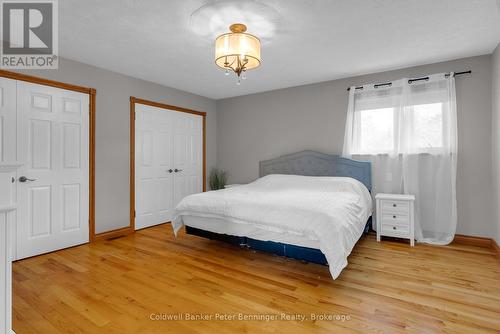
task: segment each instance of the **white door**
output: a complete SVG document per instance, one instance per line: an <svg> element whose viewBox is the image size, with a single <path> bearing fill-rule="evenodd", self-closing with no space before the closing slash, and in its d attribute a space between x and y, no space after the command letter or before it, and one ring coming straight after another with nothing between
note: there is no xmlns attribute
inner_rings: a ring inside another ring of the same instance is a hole
<svg viewBox="0 0 500 334"><path fill-rule="evenodd" d="M203 156L202 147L202 117L197 115L179 112L175 114L174 133L174 207L186 196L195 193L202 192L202 160Z"/></svg>
<svg viewBox="0 0 500 334"><path fill-rule="evenodd" d="M18 170L17 190L18 198L17 240L16 260L88 242L89 236L89 96L86 94L18 81L17 86L17 151L19 160L25 164Z"/></svg>
<svg viewBox="0 0 500 334"><path fill-rule="evenodd" d="M173 142L172 137L174 112L169 110L154 107L141 104L135 104L136 116L135 168L136 190L136 211L135 228L140 229L171 221L173 205L172 199L173 165Z"/></svg>
<svg viewBox="0 0 500 334"><path fill-rule="evenodd" d="M135 228L140 229L171 221L173 210L177 204L184 196L202 191L202 120L201 116L140 104L135 104L135 112Z"/></svg>

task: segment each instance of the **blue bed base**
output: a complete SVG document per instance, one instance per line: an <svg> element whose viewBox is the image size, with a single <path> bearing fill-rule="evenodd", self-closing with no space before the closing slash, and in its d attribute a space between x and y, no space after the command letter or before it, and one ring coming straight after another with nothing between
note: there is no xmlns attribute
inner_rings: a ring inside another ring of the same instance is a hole
<svg viewBox="0 0 500 334"><path fill-rule="evenodd" d="M324 254L318 249L311 248L269 241L263 241L245 237L216 233L192 227L186 226L186 233L189 234L206 238L225 242L234 245L264 252L308 262L326 265L328 264ZM368 233L371 229L371 217L370 217L365 227L364 234Z"/></svg>

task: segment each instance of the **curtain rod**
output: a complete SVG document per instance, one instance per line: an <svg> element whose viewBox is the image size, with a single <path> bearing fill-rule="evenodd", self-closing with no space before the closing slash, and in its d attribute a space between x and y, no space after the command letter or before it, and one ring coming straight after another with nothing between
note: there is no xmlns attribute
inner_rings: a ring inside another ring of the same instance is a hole
<svg viewBox="0 0 500 334"><path fill-rule="evenodd" d="M410 84L414 82L425 80L429 80L429 79L428 75L427 77L416 78L414 79L409 79L408 82ZM388 83L384 83L376 84L373 86L376 88L386 86L391 86L392 84L392 82L386 82ZM454 76L467 74L471 74L472 73L471 70L466 70L468 71L456 72L455 71ZM363 86L359 86L355 87L356 90L361 89L363 89ZM449 73L445 75L448 77L451 74ZM348 89L347 87L347 91L350 91L350 86Z"/></svg>

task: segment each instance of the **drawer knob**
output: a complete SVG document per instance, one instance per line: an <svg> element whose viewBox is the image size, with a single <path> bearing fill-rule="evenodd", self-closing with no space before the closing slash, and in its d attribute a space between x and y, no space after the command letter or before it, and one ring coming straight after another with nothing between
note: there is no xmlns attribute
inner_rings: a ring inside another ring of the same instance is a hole
<svg viewBox="0 0 500 334"><path fill-rule="evenodd" d="M393 230L396 230L397 229L396 226L393 226Z"/></svg>
<svg viewBox="0 0 500 334"><path fill-rule="evenodd" d="M394 204L393 203L393 207L396 207L398 205Z"/></svg>
<svg viewBox="0 0 500 334"><path fill-rule="evenodd" d="M396 218L396 215L393 215L393 218Z"/></svg>

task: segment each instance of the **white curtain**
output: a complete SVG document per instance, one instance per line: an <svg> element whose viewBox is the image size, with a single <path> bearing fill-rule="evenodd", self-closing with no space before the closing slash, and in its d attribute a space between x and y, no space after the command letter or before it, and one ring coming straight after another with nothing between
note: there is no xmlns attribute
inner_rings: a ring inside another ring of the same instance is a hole
<svg viewBox="0 0 500 334"><path fill-rule="evenodd" d="M362 89L350 88L343 152L343 156L372 162L372 194L381 193L401 193L415 195L415 233L417 241L436 244L448 244L453 240L457 224L456 191L457 146L457 117L454 75L441 73L429 76L427 80L412 81L406 78L393 82L389 85L364 85Z"/></svg>

